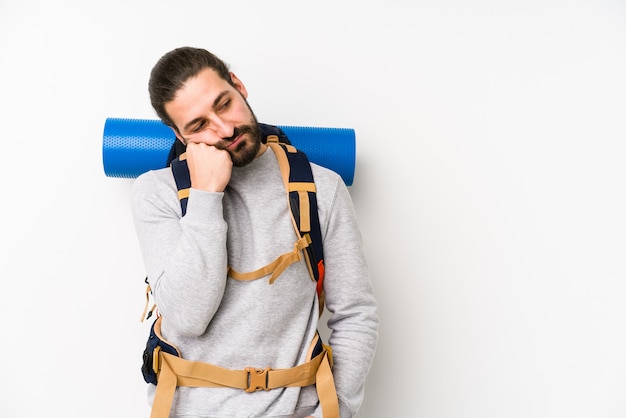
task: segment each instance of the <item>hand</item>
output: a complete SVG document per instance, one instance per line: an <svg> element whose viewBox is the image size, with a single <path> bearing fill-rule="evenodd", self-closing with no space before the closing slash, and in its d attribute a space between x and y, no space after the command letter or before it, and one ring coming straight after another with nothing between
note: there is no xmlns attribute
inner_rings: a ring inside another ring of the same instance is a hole
<svg viewBox="0 0 626 418"><path fill-rule="evenodd" d="M192 188L210 192L223 192L230 180L233 166L232 159L227 151L218 149L214 146L203 143L188 142L186 150L186 154L187 162L190 174L191 186Z"/></svg>

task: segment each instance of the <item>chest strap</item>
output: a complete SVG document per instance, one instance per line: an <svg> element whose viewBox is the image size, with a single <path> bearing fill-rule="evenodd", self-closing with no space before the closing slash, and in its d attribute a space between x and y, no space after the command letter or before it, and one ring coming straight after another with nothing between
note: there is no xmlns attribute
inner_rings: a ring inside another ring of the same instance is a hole
<svg viewBox="0 0 626 418"><path fill-rule="evenodd" d="M251 272L240 273L229 267L228 270L228 275L234 279L241 281L249 281L258 279L271 273L269 281L271 285L285 269L290 265L301 260L302 260L301 252L311 243L310 236L307 235L300 238L294 245L294 250L291 252L283 254L278 257L272 262L265 266Z"/></svg>

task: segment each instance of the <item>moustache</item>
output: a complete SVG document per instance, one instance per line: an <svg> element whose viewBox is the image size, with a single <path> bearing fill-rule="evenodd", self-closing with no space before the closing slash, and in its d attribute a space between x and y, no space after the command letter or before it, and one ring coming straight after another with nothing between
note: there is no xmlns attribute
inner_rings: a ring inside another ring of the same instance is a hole
<svg viewBox="0 0 626 418"><path fill-rule="evenodd" d="M226 138L222 138L222 140L217 148L220 149L225 149L241 135L246 133L250 134L254 134L252 127L246 125L246 126L235 127L231 136Z"/></svg>

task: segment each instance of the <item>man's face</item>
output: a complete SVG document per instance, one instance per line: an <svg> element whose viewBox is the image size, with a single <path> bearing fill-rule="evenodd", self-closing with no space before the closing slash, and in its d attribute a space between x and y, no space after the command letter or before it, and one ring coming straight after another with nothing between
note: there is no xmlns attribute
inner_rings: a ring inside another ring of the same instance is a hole
<svg viewBox="0 0 626 418"><path fill-rule="evenodd" d="M261 133L256 119L246 100L247 92L243 84L235 75L231 74L234 86L223 79L214 70L207 68L202 71L196 76L187 80L181 89L177 91L174 99L165 105L165 109L175 125L178 137L184 144L191 143L205 143L228 151L235 166L244 166L253 160L259 152L261 141Z"/></svg>

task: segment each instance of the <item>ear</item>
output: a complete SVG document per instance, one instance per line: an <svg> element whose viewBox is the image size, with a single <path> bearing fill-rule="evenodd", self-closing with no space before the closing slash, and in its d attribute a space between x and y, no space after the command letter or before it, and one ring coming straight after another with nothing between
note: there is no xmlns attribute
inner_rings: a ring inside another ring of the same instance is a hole
<svg viewBox="0 0 626 418"><path fill-rule="evenodd" d="M231 71L230 75L232 82L234 86L240 93L243 97L247 99L248 95L247 91L244 85L240 79L233 73Z"/></svg>
<svg viewBox="0 0 626 418"><path fill-rule="evenodd" d="M186 146L186 142L185 140L180 134L177 128L173 127L170 127L174 133L177 139L178 140L184 145Z"/></svg>

